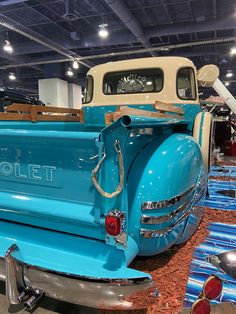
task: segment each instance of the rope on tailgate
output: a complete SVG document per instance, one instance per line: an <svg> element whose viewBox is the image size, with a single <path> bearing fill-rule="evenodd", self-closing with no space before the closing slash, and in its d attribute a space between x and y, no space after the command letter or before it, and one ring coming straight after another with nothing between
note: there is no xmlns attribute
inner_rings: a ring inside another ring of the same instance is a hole
<svg viewBox="0 0 236 314"><path fill-rule="evenodd" d="M124 173L123 156L121 150L120 143L117 139L114 144L114 147L118 155L119 171L119 183L115 191L111 193L109 193L103 190L102 188L99 184L97 180L97 176L96 176L100 169L102 164L106 158L106 154L104 152L103 156L96 166L92 172L92 180L95 187L99 193L103 196L107 198L112 198L118 195L122 191L124 182Z"/></svg>

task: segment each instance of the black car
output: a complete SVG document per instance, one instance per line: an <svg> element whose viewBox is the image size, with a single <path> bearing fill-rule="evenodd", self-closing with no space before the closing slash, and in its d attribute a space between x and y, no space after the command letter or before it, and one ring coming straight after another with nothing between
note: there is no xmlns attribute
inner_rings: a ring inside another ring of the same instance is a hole
<svg viewBox="0 0 236 314"><path fill-rule="evenodd" d="M0 90L0 112L4 112L5 110L4 108L14 103L28 104L37 105L44 105L41 101L33 97L28 96L12 90L7 88L1 87Z"/></svg>

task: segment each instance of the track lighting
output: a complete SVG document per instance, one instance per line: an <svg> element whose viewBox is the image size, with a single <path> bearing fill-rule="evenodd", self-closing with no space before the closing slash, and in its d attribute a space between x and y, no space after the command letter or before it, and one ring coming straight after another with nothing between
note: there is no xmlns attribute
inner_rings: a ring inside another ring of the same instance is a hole
<svg viewBox="0 0 236 314"><path fill-rule="evenodd" d="M236 47L232 47L230 51L231 56L232 55L236 55Z"/></svg>
<svg viewBox="0 0 236 314"><path fill-rule="evenodd" d="M232 72L228 72L226 75L227 78L229 78L233 76L233 73Z"/></svg>
<svg viewBox="0 0 236 314"><path fill-rule="evenodd" d="M9 79L12 81L16 80L16 78L15 73L11 72L10 74L9 72Z"/></svg>
<svg viewBox="0 0 236 314"><path fill-rule="evenodd" d="M5 40L5 44L3 46L3 50L8 53L12 53L13 52L13 48L9 40Z"/></svg>
<svg viewBox="0 0 236 314"><path fill-rule="evenodd" d="M72 70L70 69L72 68L68 68L66 74L68 76L72 77L74 74Z"/></svg>
<svg viewBox="0 0 236 314"><path fill-rule="evenodd" d="M99 30L98 35L102 38L107 38L109 34L108 30L107 28L108 24L100 24L99 26Z"/></svg>
<svg viewBox="0 0 236 314"><path fill-rule="evenodd" d="M79 63L75 60L74 60L72 65L74 69L78 69L79 67Z"/></svg>

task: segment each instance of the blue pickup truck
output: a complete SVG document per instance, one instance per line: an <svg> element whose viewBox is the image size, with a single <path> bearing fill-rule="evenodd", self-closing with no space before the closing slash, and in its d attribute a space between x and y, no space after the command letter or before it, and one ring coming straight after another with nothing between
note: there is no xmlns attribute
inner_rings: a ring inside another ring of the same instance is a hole
<svg viewBox="0 0 236 314"><path fill-rule="evenodd" d="M207 188L207 175L209 166L212 119L211 114L202 112L199 102L196 69L189 59L177 57L159 57L113 62L94 67L88 72L84 102L81 110L13 103L0 116L0 279L6 281L6 296L10 304L23 303L32 310L44 294L54 298L96 308L111 309L132 309L146 306L156 301L158 284L148 274L128 267L136 255L149 256L159 254L174 245L185 242L193 235L202 217L202 208L198 202L205 196ZM142 295L142 302L136 301Z"/></svg>

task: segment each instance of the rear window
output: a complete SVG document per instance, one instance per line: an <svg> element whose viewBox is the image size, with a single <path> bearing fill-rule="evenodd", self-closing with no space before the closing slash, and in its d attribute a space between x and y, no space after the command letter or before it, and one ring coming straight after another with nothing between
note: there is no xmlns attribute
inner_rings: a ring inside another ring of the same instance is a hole
<svg viewBox="0 0 236 314"><path fill-rule="evenodd" d="M103 93L107 95L125 94L144 93L151 93L160 92L163 87L163 70L156 68L149 69L143 69L124 71L116 72L112 72L105 74L103 82Z"/></svg>
<svg viewBox="0 0 236 314"><path fill-rule="evenodd" d="M177 94L180 99L187 100L195 100L196 98L196 90L195 77L194 72L192 68L185 67L178 70L177 75Z"/></svg>

